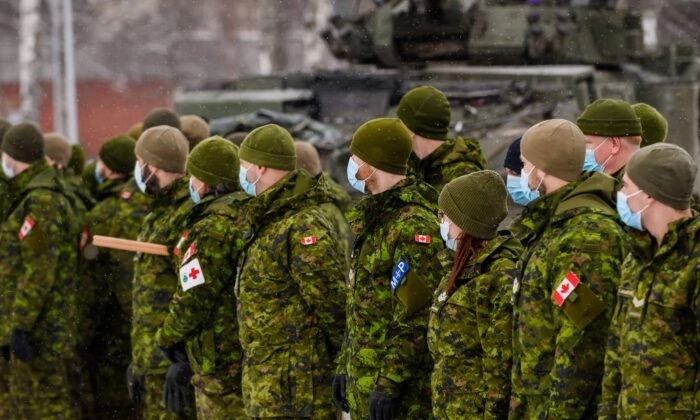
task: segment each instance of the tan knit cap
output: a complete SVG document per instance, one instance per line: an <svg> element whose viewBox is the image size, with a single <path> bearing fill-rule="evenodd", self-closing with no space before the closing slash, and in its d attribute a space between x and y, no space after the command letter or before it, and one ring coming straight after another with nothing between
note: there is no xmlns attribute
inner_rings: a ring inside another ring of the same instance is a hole
<svg viewBox="0 0 700 420"><path fill-rule="evenodd" d="M563 119L552 119L543 121L529 128L522 137L521 146L521 154L537 168L546 173L562 180L570 182L575 180L581 175L585 154L585 135L574 123Z"/></svg>
<svg viewBox="0 0 700 420"><path fill-rule="evenodd" d="M157 126L148 129L143 132L136 143L135 154L139 157L146 163L168 172L175 173L185 173L186 161L189 149L189 144L187 140L180 130L169 126Z"/></svg>

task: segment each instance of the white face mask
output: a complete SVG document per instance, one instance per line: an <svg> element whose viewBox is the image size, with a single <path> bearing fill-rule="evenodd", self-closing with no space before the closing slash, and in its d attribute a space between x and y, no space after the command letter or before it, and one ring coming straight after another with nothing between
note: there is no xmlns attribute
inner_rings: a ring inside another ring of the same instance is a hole
<svg viewBox="0 0 700 420"><path fill-rule="evenodd" d="M443 221L444 222L440 222L440 232L441 236L444 241L447 248L453 250L451 251L456 251L456 239L449 239L449 230L451 223Z"/></svg>
<svg viewBox="0 0 700 420"><path fill-rule="evenodd" d="M12 179L15 175L14 171L11 166L9 166L6 160L3 155L2 160L2 166L3 172L8 179Z"/></svg>

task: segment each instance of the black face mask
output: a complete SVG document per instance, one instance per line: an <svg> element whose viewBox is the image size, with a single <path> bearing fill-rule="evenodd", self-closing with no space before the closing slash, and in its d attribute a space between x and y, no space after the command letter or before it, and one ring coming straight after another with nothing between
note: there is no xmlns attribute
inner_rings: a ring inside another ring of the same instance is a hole
<svg viewBox="0 0 700 420"><path fill-rule="evenodd" d="M145 182L146 186L146 193L150 195L156 195L163 189L159 185L159 181L156 175L150 170L150 165L146 165L142 172L142 178L146 180Z"/></svg>

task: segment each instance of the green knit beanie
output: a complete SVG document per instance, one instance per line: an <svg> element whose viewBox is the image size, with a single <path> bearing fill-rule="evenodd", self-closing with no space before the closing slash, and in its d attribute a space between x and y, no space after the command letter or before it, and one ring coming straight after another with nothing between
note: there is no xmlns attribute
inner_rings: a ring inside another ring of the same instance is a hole
<svg viewBox="0 0 700 420"><path fill-rule="evenodd" d="M72 144L71 147L71 156L67 165L68 169L72 170L72 173L78 175L82 173L85 166L85 153L83 147L79 144Z"/></svg>
<svg viewBox="0 0 700 420"><path fill-rule="evenodd" d="M526 131L521 140L521 154L537 168L548 174L569 182L576 180L581 175L585 154L585 136L577 126L568 120L560 119L544 120L533 126Z"/></svg>
<svg viewBox="0 0 700 420"><path fill-rule="evenodd" d="M57 133L48 133L44 135L44 148L45 156L47 156L55 162L65 167L69 162L72 151L70 143L65 137Z"/></svg>
<svg viewBox="0 0 700 420"><path fill-rule="evenodd" d="M408 160L413 147L410 134L400 120L396 118L377 118L369 121L360 126L353 135L350 147L351 153L357 156L365 162L377 169L390 173L402 175L406 174L408 167Z"/></svg>
<svg viewBox="0 0 700 420"><path fill-rule="evenodd" d="M192 149L187 161L187 169L190 174L206 184L212 186L222 183L232 186L238 186L239 178L238 176L240 163L235 145L229 141L219 136L213 136L202 141Z"/></svg>
<svg viewBox="0 0 700 420"><path fill-rule="evenodd" d="M44 158L44 142L42 134L38 128L33 124L29 123L20 123L10 128L3 138L2 147L2 151L6 153L15 160L26 163L31 163Z"/></svg>
<svg viewBox="0 0 700 420"><path fill-rule="evenodd" d="M143 132L136 143L135 150L135 154L145 162L165 171L172 173L185 173L186 161L189 149L189 143L179 129L167 126L158 126L147 129Z"/></svg>
<svg viewBox="0 0 700 420"><path fill-rule="evenodd" d="M463 175L454 179L444 186L438 198L438 206L448 217L454 223L470 236L480 239L491 239L496 236L499 224L504 220L508 213L506 200L507 194L506 187L500 175L493 171L485 170Z"/></svg>
<svg viewBox="0 0 700 420"><path fill-rule="evenodd" d="M665 143L668 132L668 124L666 119L657 109L646 103L638 103L631 106L640 121L642 128L642 140L641 145L642 147L657 143Z"/></svg>
<svg viewBox="0 0 700 420"><path fill-rule="evenodd" d="M250 132L240 146L239 155L240 159L260 166L274 169L290 171L294 170L296 165L296 153L292 136L287 130L280 126L275 124L268 124L257 128Z"/></svg>
<svg viewBox="0 0 700 420"><path fill-rule="evenodd" d="M624 101L613 99L598 99L586 107L586 108L577 120L577 125L584 134L603 137L620 137L641 136L642 132L642 127L638 118L631 105Z"/></svg>
<svg viewBox="0 0 700 420"><path fill-rule="evenodd" d="M131 174L134 168L136 160L134 152L136 141L128 136L123 135L111 138L102 145L99 152L99 156L103 163L111 170L121 174Z"/></svg>
<svg viewBox="0 0 700 420"><path fill-rule="evenodd" d="M451 118L451 110L449 102L443 92L431 86L421 86L411 90L402 97L397 109L397 115L404 124L414 133L426 138L440 140L446 139Z"/></svg>
<svg viewBox="0 0 700 420"><path fill-rule="evenodd" d="M12 127L11 123L3 119L0 119L0 143L1 143L4 136L7 131Z"/></svg>
<svg viewBox="0 0 700 420"><path fill-rule="evenodd" d="M641 148L633 154L626 166L626 175L643 191L660 202L678 210L684 210L689 208L697 171L697 165L687 151L676 145L665 143L658 143Z"/></svg>
<svg viewBox="0 0 700 420"><path fill-rule="evenodd" d="M191 150L203 140L210 137L210 128L206 121L197 115L185 115L180 118L181 130L189 142Z"/></svg>
<svg viewBox="0 0 700 420"><path fill-rule="evenodd" d="M181 129L180 120L178 114L171 110L166 108L155 108L146 115L142 125L142 133L148 129L154 127L163 125L175 128L179 130Z"/></svg>

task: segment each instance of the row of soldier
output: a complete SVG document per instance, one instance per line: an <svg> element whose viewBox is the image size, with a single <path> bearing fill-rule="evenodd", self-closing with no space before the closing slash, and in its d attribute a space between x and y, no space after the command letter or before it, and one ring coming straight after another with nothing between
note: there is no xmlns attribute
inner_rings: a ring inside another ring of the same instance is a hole
<svg viewBox="0 0 700 420"><path fill-rule="evenodd" d="M665 144L640 147L643 141L663 141L666 122L652 107L605 99L590 104L576 122L549 119L532 127L509 149L507 182L487 167L476 140L448 137L451 113L445 94L427 85L406 93L394 118L373 119L355 130L346 174L351 187L366 195L347 209L347 196L321 168L312 146L295 142L284 128L271 124L254 129L238 145L220 137L209 138L205 121L159 109L146 116L140 134L109 139L82 181L70 167L68 142L57 135L43 135L29 123L10 127L3 137L3 243L7 254L0 268L3 354L0 414L9 418L192 418L303 417L335 418L342 409L354 418L602 418L656 416L686 418L697 415L698 288L695 272L697 223L690 205L697 167L685 150ZM95 234L167 246L170 256L97 248L91 241ZM508 192L514 202L525 206L521 215L503 231Z"/></svg>

